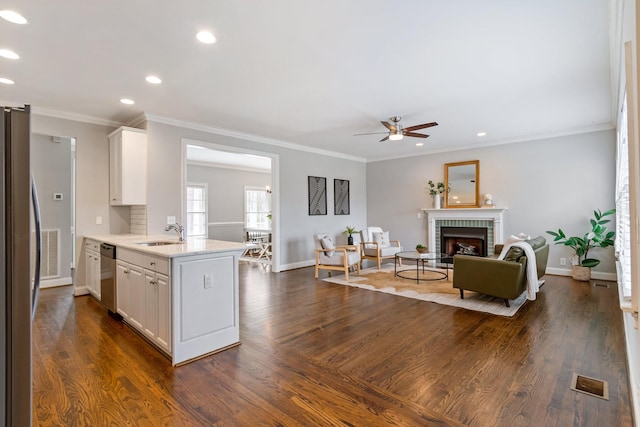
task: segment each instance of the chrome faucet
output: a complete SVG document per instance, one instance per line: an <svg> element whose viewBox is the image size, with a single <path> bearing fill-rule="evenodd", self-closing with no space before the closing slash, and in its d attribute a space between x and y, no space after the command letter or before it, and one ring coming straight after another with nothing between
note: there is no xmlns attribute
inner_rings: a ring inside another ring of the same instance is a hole
<svg viewBox="0 0 640 427"><path fill-rule="evenodd" d="M169 231L172 230L176 231L177 234L179 238L178 242L182 243L183 241L184 243L184 227L177 223L175 224L171 224L166 226L165 231Z"/></svg>

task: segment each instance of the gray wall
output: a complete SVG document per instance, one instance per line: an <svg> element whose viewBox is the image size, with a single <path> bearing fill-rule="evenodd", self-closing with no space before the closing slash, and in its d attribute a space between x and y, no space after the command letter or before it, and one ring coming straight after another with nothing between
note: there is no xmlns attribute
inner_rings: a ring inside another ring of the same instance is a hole
<svg viewBox="0 0 640 427"><path fill-rule="evenodd" d="M71 272L70 268L72 248L71 243L71 206L72 202L71 187L72 164L71 157L71 138L66 138L59 142L54 142L52 136L35 134L31 139L31 169L37 187L42 221L41 225L43 229L60 229L60 250L59 254L60 266L60 278L71 278ZM53 193L63 193L63 200L53 200Z"/></svg>
<svg viewBox="0 0 640 427"><path fill-rule="evenodd" d="M191 182L208 183L208 223L221 223L238 222L242 224L230 225L209 225L209 238L218 240L237 241L244 241L244 186L263 187L271 184L271 172L255 172L249 171L189 164L187 168L187 180Z"/></svg>
<svg viewBox="0 0 640 427"><path fill-rule="evenodd" d="M308 265L313 259L313 234L321 232L331 233L341 238L340 232L348 225L363 227L366 223L366 165L362 162L291 149L281 146L262 143L149 121L147 125L149 142L149 177L148 202L148 230L162 230L165 226L167 215L174 215L182 222L181 183L181 142L183 138L279 155L279 174L274 170L273 183L279 183L279 188L274 184L274 202L279 199L280 213L274 205L273 227L280 232L279 250L274 255L277 269L280 265L284 269ZM328 216L308 216L307 179L309 175L326 177L328 185ZM350 179L351 191L351 216L333 216L333 179Z"/></svg>
<svg viewBox="0 0 640 427"><path fill-rule="evenodd" d="M384 227L408 249L427 241L427 225L425 217L417 218L420 208L432 208L431 197L426 189L428 180L444 181L444 164L468 160L480 160L480 194L491 193L496 207L507 207L504 224L505 236L525 232L533 236L542 235L551 240L545 231L561 228L570 235L582 235L590 229L589 220L594 209L607 210L614 207L615 159L615 131L611 130L504 145L371 163L367 164L367 201L368 223ZM595 249L593 255L603 261L594 271L615 273L613 248ZM548 268L567 269L559 264L559 258L571 258L570 248L551 245Z"/></svg>

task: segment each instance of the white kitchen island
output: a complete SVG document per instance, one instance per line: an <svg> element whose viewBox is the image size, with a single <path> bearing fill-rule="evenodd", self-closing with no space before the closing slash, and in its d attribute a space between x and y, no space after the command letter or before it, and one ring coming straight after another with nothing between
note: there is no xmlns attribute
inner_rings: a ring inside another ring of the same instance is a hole
<svg viewBox="0 0 640 427"><path fill-rule="evenodd" d="M179 365L240 343L239 334L239 294L238 259L246 248L245 243L220 241L205 239L188 239L183 243L178 243L176 237L163 235L94 235L85 237L85 241L95 241L116 246L116 266L117 312L122 315L123 320L159 349L170 357L173 365ZM150 242L160 242L171 243L154 246L146 246Z"/></svg>

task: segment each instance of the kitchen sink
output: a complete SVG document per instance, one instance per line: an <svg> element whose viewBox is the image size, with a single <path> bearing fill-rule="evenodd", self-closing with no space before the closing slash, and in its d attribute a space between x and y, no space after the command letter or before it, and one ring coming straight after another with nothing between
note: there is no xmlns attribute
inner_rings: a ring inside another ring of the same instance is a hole
<svg viewBox="0 0 640 427"><path fill-rule="evenodd" d="M156 241L152 242L140 242L136 243L137 245L148 246L158 246L169 245L178 244L175 242L159 241Z"/></svg>

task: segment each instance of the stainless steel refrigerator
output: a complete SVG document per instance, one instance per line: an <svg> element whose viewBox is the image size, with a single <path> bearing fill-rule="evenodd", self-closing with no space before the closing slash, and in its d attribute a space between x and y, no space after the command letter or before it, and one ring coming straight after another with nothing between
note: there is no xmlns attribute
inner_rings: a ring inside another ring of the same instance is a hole
<svg viewBox="0 0 640 427"><path fill-rule="evenodd" d="M35 311L39 281L39 255L35 261L35 281L31 277L31 206L33 205L36 245L39 246L40 226L36 192L30 175L30 107L26 106L22 108L4 107L0 123L3 133L2 146L0 150L0 163L2 171L0 175L0 187L2 196L0 200L0 238L2 254L0 260L0 391L0 412L0 423L4 426L30 426L32 415L32 322ZM41 253L37 247L36 252Z"/></svg>

